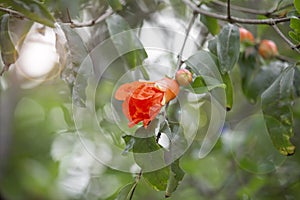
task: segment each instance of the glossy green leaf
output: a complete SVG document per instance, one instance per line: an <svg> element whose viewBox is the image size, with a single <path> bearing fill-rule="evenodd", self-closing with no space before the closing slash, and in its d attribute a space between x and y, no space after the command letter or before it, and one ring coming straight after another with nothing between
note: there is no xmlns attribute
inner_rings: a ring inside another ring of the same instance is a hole
<svg viewBox="0 0 300 200"><path fill-rule="evenodd" d="M119 11L123 9L123 7L120 1L121 0L107 0L107 1L111 7L114 11Z"/></svg>
<svg viewBox="0 0 300 200"><path fill-rule="evenodd" d="M62 79L70 86L72 93L72 98L75 105L83 107L85 106L87 81L90 76L91 76L92 72L92 63L88 55L88 51L83 42L81 38L75 30L66 25L61 25L61 28L65 35L68 44L59 44L57 43L56 47L58 51L64 54L68 51L68 56L67 60L65 64L66 65L61 75ZM65 55L61 55L62 58ZM57 35L59 37L63 37L58 35Z"/></svg>
<svg viewBox="0 0 300 200"><path fill-rule="evenodd" d="M294 0L294 5L298 13L300 13L300 1L298 0Z"/></svg>
<svg viewBox="0 0 300 200"><path fill-rule="evenodd" d="M240 71L241 79L241 83L242 89L244 94L251 103L256 103L260 96L274 81L280 74L282 71L286 66L286 64L282 62L278 61L269 63L268 65L260 66L257 62L255 55L256 54L251 54L246 56L243 52L240 57L238 62Z"/></svg>
<svg viewBox="0 0 300 200"><path fill-rule="evenodd" d="M224 73L231 71L234 66L238 60L240 51L240 41L239 30L237 26L231 24L227 24L222 28L221 32L218 36L217 45L217 52L219 60L221 72Z"/></svg>
<svg viewBox="0 0 300 200"><path fill-rule="evenodd" d="M218 20L214 18L208 16L202 15L200 17L200 21L207 27L209 32L213 35L217 35L220 31L220 27L218 23Z"/></svg>
<svg viewBox="0 0 300 200"><path fill-rule="evenodd" d="M210 40L208 44L208 48L210 51L210 52L216 56L218 55L217 50L217 43L218 39L216 36L214 39Z"/></svg>
<svg viewBox="0 0 300 200"><path fill-rule="evenodd" d="M278 150L282 154L287 156L295 154L295 146L291 143L290 139L294 134L293 127L292 104L294 72L296 71L291 67L287 67L267 90L263 92L262 97L262 109L267 128L272 141L274 145Z"/></svg>
<svg viewBox="0 0 300 200"><path fill-rule="evenodd" d="M3 0L2 3L6 6L13 10L17 11L24 15L27 18L31 20L42 24L50 27L54 28L55 19L54 18L46 7L42 2L34 0Z"/></svg>
<svg viewBox="0 0 300 200"><path fill-rule="evenodd" d="M156 136L155 136L151 126L153 126L157 125L156 120L155 120L151 122L147 128L141 127L137 129L134 136L132 135L124 135L123 138L124 142L125 140L126 146L124 152L125 153L131 151L133 152L133 155L136 163L142 168L144 172L153 170L158 169L165 165L164 156L164 152L162 148L156 141Z"/></svg>
<svg viewBox="0 0 300 200"><path fill-rule="evenodd" d="M136 186L137 183L135 182L131 182L133 183L130 183L121 188L121 189L118 194L118 196L114 199L117 200L129 200L131 195L133 191Z"/></svg>
<svg viewBox="0 0 300 200"><path fill-rule="evenodd" d="M8 69L11 64L15 63L18 57L18 53L11 39L9 32L9 18L10 18L8 14L5 14L1 16L0 27L0 44L1 54L2 60L4 64L4 68L1 73L0 75L6 70Z"/></svg>
<svg viewBox="0 0 300 200"><path fill-rule="evenodd" d="M168 183L169 176L170 170L169 172L169 167L164 167L164 168L154 171L146 173L143 173L143 176L145 179L155 190L162 191L166 190Z"/></svg>
<svg viewBox="0 0 300 200"><path fill-rule="evenodd" d="M289 31L289 36L294 40L297 42L300 42L300 19L296 18L291 18L290 22L290 26L293 30L294 31Z"/></svg>
<svg viewBox="0 0 300 200"><path fill-rule="evenodd" d="M226 88L226 84L220 83L219 82L219 81L210 77L205 77L205 78L206 82L202 76L197 76L191 86L193 91L191 91L197 94L201 94L204 93L209 92L216 88ZM212 84L213 85L206 86L206 84L205 82ZM213 84L214 83L216 84Z"/></svg>
<svg viewBox="0 0 300 200"><path fill-rule="evenodd" d="M233 103L233 88L231 78L229 74L230 73L226 73L222 75L223 81L224 82L226 86L225 90L226 94L226 107L227 111L231 110Z"/></svg>
<svg viewBox="0 0 300 200"><path fill-rule="evenodd" d="M115 14L115 15L110 16L106 21L108 28L112 41L120 56L121 56L125 59L127 64L128 64L129 69L133 69L136 67L141 66L145 58L147 58L147 54L142 44L138 38L133 30L131 30L129 24L120 16ZM144 69L143 73L147 75L144 76L148 76L147 72Z"/></svg>
<svg viewBox="0 0 300 200"><path fill-rule="evenodd" d="M170 167L170 173L168 182L166 190L165 195L166 198L171 196L174 191L176 191L176 190L178 186L182 180L185 174L185 172L181 169L179 164L179 160L177 160L173 162Z"/></svg>

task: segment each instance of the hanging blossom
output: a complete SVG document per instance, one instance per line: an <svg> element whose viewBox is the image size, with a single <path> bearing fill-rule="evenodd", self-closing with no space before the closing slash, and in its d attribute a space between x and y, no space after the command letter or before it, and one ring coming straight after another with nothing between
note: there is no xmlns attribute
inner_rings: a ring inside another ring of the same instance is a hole
<svg viewBox="0 0 300 200"><path fill-rule="evenodd" d="M118 100L123 101L122 108L124 114L129 120L128 126L132 127L142 121L145 128L158 114L163 106L171 100L175 98L179 91L179 86L176 80L168 78L164 78L157 81L152 82L142 81L137 81L129 83L125 83L118 88L115 94L115 98Z"/></svg>

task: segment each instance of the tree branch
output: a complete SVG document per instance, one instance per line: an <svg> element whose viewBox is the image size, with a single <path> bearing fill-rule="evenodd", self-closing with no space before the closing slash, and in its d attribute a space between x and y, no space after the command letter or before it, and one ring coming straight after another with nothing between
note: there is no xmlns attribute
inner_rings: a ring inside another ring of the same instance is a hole
<svg viewBox="0 0 300 200"><path fill-rule="evenodd" d="M226 10L229 14L225 15L218 14L207 11L202 9L198 7L192 2L188 0L183 0L184 3L193 10L194 13L197 13L211 17L221 20L230 22L231 23L251 24L263 24L272 26L274 29L284 41L288 43L291 48L297 52L300 53L299 46L294 44L283 34L277 26L278 23L286 22L290 22L291 17L275 18L276 19L271 18L265 19L250 19L240 18L232 16L228 16L230 15L230 11ZM227 2L227 6L229 9L230 1L231 0L228 0Z"/></svg>
<svg viewBox="0 0 300 200"><path fill-rule="evenodd" d="M281 35L280 36L290 47L291 48L297 52L300 53L300 49L299 51L298 47L299 49L299 45L296 45L289 40L281 31L276 24L273 24L272 26L274 30L279 34L277 35Z"/></svg>
<svg viewBox="0 0 300 200"><path fill-rule="evenodd" d="M188 36L193 24L194 24L195 20L198 15L198 13L194 12L192 17L190 21L186 30L185 38L184 39L180 52L178 54L178 58L177 62L176 69L179 70L181 65L182 65L183 62L182 59L183 52L187 41Z"/></svg>
<svg viewBox="0 0 300 200"><path fill-rule="evenodd" d="M233 23L250 24L260 24L271 25L290 21L291 17L287 17L272 19L271 18L267 19L249 19L234 17L232 16L230 21ZM221 20L226 21L228 21L228 19L227 15L218 14L207 11L197 7L194 3L188 0L183 0L184 3L194 11L192 12L194 12L211 17Z"/></svg>
<svg viewBox="0 0 300 200"><path fill-rule="evenodd" d="M89 27L99 23L103 21L113 14L114 13L112 9L110 9L105 12L105 13L101 15L97 18L86 22L77 23L73 22L71 18L68 10L67 9L68 19L70 21L65 24L69 24L71 28L76 28Z"/></svg>
<svg viewBox="0 0 300 200"><path fill-rule="evenodd" d="M278 10L276 6L276 8L273 8L268 11L259 10L255 9L247 8L239 6L234 5L230 5L231 9L234 10L241 12L248 13L248 14L261 15L268 16L277 11ZM216 0L209 3L220 6L227 7L227 4L218 0Z"/></svg>

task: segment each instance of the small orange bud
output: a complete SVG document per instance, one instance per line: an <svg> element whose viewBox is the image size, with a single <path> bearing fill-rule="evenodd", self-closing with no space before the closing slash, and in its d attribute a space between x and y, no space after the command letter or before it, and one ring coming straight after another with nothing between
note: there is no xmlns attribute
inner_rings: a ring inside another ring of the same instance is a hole
<svg viewBox="0 0 300 200"><path fill-rule="evenodd" d="M177 71L175 77L177 81L180 84L178 85L185 86L189 85L192 81L192 74L189 70L185 69L181 69Z"/></svg>
<svg viewBox="0 0 300 200"><path fill-rule="evenodd" d="M251 32L244 28L239 28L240 36L240 42L244 42L253 44L254 42L254 37Z"/></svg>
<svg viewBox="0 0 300 200"><path fill-rule="evenodd" d="M278 50L276 44L271 40L262 40L260 43L258 51L259 51L259 53L262 57L266 59L270 59L274 57L278 54Z"/></svg>

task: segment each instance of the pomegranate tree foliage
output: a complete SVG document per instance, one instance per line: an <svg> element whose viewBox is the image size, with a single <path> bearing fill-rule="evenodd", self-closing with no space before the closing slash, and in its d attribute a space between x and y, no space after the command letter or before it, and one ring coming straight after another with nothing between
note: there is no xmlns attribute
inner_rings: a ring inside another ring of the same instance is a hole
<svg viewBox="0 0 300 200"><path fill-rule="evenodd" d="M160 200L163 196L177 199L226 199L230 198L239 199L296 199L300 197L299 188L300 162L295 151L299 144L299 130L300 114L299 110L300 80L299 54L300 50L300 2L296 0L259 1L249 0L222 1L216 0L201 1L177 0L106 0L46 1L26 0L0 0L0 39L2 66L1 99L11 105L3 96L20 99L8 112L15 112L12 133L7 134L4 128L2 139L13 138L5 146L12 151L1 151L0 185L0 194L5 199L69 199L116 199L120 200L146 198ZM193 81L188 87L181 87L179 95L165 106L157 117L145 128L140 124L128 129L126 119L120 110L121 104L113 98L117 86L140 79L149 80L166 76L173 78L179 68L187 68L193 75ZM56 37L56 51L59 55L60 75L29 91L23 92L18 85L23 83L15 81L14 64L18 58L20 49L33 23L39 23L54 30ZM109 154L111 143L121 149L118 156L131 157L135 168L122 169L105 160L100 154ZM280 53L266 60L259 54L258 45L262 39L274 40ZM154 61L151 47L144 44L150 40L152 45L160 40L154 31L161 31L167 52ZM247 28L255 37L255 44L240 43L239 27ZM92 102L95 115L86 114ZM17 91L23 94L17 97L8 91ZM106 151L91 151L102 145ZM82 161L72 163L71 158L77 159L78 154ZM169 24L162 23L165 17L173 22ZM151 28L146 40L141 36ZM180 48L168 49L169 43ZM167 70L160 60L167 60ZM8 113L2 112L1 122ZM177 32L182 38L172 37ZM192 40L194 48L187 45ZM57 117L62 121L54 122ZM13 43L17 37L18 44ZM95 89L90 86L96 83Z"/></svg>

